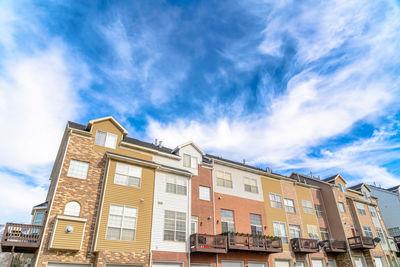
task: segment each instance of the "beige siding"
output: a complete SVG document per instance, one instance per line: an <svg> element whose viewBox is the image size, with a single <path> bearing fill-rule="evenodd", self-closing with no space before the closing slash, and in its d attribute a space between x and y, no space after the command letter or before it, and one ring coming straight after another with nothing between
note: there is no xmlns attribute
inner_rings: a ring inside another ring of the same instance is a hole
<svg viewBox="0 0 400 267"><path fill-rule="evenodd" d="M53 241L50 248L53 249L80 250L81 246L83 233L85 225L85 222L72 221L58 218L56 221L56 226L54 234ZM66 233L67 226L73 226L73 231L69 233Z"/></svg>

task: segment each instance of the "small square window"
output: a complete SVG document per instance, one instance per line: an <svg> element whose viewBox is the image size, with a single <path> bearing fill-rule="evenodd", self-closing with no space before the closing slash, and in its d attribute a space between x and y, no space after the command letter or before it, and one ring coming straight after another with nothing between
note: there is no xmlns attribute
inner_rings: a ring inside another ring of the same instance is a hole
<svg viewBox="0 0 400 267"><path fill-rule="evenodd" d="M197 169L198 162L197 157L192 156L188 154L183 154L183 166L186 167L194 169Z"/></svg>
<svg viewBox="0 0 400 267"><path fill-rule="evenodd" d="M345 209L344 203L340 202L338 202L339 210L341 212L346 212Z"/></svg>
<svg viewBox="0 0 400 267"><path fill-rule="evenodd" d="M67 176L77 178L86 179L89 167L89 163L75 160L71 160L70 163Z"/></svg>
<svg viewBox="0 0 400 267"><path fill-rule="evenodd" d="M117 135L111 133L98 130L96 136L95 144L97 145L115 149L117 141Z"/></svg>
<svg viewBox="0 0 400 267"><path fill-rule="evenodd" d="M209 187L199 186L199 199L204 200L210 201L210 189Z"/></svg>

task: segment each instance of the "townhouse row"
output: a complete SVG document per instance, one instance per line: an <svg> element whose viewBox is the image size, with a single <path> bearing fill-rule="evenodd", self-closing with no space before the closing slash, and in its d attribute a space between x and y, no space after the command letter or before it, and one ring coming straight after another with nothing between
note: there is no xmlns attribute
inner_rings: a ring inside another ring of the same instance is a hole
<svg viewBox="0 0 400 267"><path fill-rule="evenodd" d="M236 162L206 154L192 142L185 143L173 149L127 137L128 132L112 116L91 121L86 125L68 122L50 178L50 184L46 201L32 209L32 225L7 223L1 244L2 251L33 253L35 266L62 267L119 266L192 267L290 267L297 266L320 267L375 266L398 267L397 248L394 239L388 235L376 198L368 194L362 186L356 190L346 187L346 181L339 175L322 180L296 173L288 177Z"/></svg>

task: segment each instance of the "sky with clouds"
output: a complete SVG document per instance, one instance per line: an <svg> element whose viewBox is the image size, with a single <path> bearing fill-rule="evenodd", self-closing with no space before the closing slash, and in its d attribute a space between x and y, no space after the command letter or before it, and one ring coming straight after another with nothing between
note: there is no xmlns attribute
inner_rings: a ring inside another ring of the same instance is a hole
<svg viewBox="0 0 400 267"><path fill-rule="evenodd" d="M352 184L358 182L377 183L383 186L393 186L400 183L400 2L388 0L364 1L275 1L269 0L219 1L14 1L2 0L0 4L0 122L3 128L0 136L0 224L8 221L29 222L31 206L44 201L49 183L48 179L67 120L85 124L91 119L112 115L129 130L129 136L148 141L158 138L170 147L192 140L209 153L261 167L270 166L276 173L287 174L296 171L324 177L340 173Z"/></svg>

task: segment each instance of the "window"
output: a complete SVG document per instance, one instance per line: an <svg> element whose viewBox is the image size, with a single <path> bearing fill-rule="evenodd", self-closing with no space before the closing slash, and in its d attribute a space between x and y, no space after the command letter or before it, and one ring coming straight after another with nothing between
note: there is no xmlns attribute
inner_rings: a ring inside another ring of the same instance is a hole
<svg viewBox="0 0 400 267"><path fill-rule="evenodd" d="M339 184L340 191L344 193L346 192L345 186L343 184Z"/></svg>
<svg viewBox="0 0 400 267"><path fill-rule="evenodd" d="M209 187L199 186L199 199L206 200L210 201L210 189Z"/></svg>
<svg viewBox="0 0 400 267"><path fill-rule="evenodd" d="M257 180L255 179L245 177L244 180L244 187L245 191L253 193L258 193Z"/></svg>
<svg viewBox="0 0 400 267"><path fill-rule="evenodd" d="M196 216L191 216L191 234L197 233L198 231L198 217Z"/></svg>
<svg viewBox="0 0 400 267"><path fill-rule="evenodd" d="M164 240L176 241L180 241L185 242L186 238L186 213L173 211L165 210L164 227Z"/></svg>
<svg viewBox="0 0 400 267"><path fill-rule="evenodd" d="M271 193L269 193L271 207L276 208L282 209L283 207L282 203L282 199L280 195Z"/></svg>
<svg viewBox="0 0 400 267"><path fill-rule="evenodd" d="M36 212L32 223L34 225L41 225L42 223L42 221L44 216L44 212Z"/></svg>
<svg viewBox="0 0 400 267"><path fill-rule="evenodd" d="M289 230L290 238L299 238L301 237L301 233L300 226L296 225L289 225Z"/></svg>
<svg viewBox="0 0 400 267"><path fill-rule="evenodd" d="M294 201L290 199L284 199L285 208L286 212L293 213L295 213Z"/></svg>
<svg viewBox="0 0 400 267"><path fill-rule="evenodd" d="M216 171L217 185L220 186L230 188L232 188L232 177L230 173L221 171Z"/></svg>
<svg viewBox="0 0 400 267"><path fill-rule="evenodd" d="M228 232L234 232L235 230L234 219L234 215L233 211L221 209L221 225L222 231L223 233Z"/></svg>
<svg viewBox="0 0 400 267"><path fill-rule="evenodd" d="M65 215L75 216L79 216L80 214L80 208L81 208L79 203L75 201L70 201L72 202L67 203L65 207L64 214Z"/></svg>
<svg viewBox="0 0 400 267"><path fill-rule="evenodd" d="M286 224L283 222L273 222L273 227L275 236L277 236L281 237L282 241L284 244L288 244L288 238L286 230Z"/></svg>
<svg viewBox="0 0 400 267"><path fill-rule="evenodd" d="M373 234L370 226L363 226L364 231L365 235L369 237L373 237Z"/></svg>
<svg viewBox="0 0 400 267"><path fill-rule="evenodd" d="M197 157L192 156L188 154L183 154L183 166L186 167L190 168L197 169L198 161L197 162Z"/></svg>
<svg viewBox="0 0 400 267"><path fill-rule="evenodd" d="M97 145L106 147L115 149L117 140L117 136L118 135L106 132L105 132L98 130L96 136L95 144Z"/></svg>
<svg viewBox="0 0 400 267"><path fill-rule="evenodd" d="M356 203L356 206L359 214L362 215L366 215L366 210L365 212L364 205L361 203Z"/></svg>
<svg viewBox="0 0 400 267"><path fill-rule="evenodd" d="M381 227L377 227L376 225L375 229L379 238L380 238L382 243L385 244L386 244L386 240L385 236Z"/></svg>
<svg viewBox="0 0 400 267"><path fill-rule="evenodd" d="M320 232L322 240L329 240L329 233L327 228L320 228Z"/></svg>
<svg viewBox="0 0 400 267"><path fill-rule="evenodd" d="M142 171L142 168L131 165L124 164L118 162L116 166L116 170L114 179L114 183L116 184L135 187L140 187Z"/></svg>
<svg viewBox="0 0 400 267"><path fill-rule="evenodd" d="M167 174L166 179L166 192L183 195L186 195L187 193L186 178L181 177L170 174Z"/></svg>
<svg viewBox="0 0 400 267"><path fill-rule="evenodd" d="M377 217L377 213L375 207L371 206L368 206L369 211L371 215L371 217Z"/></svg>
<svg viewBox="0 0 400 267"><path fill-rule="evenodd" d="M307 227L309 238L314 239L319 239L319 234L318 227L314 225L307 225Z"/></svg>
<svg viewBox="0 0 400 267"><path fill-rule="evenodd" d="M313 211L312 203L311 201L303 200L302 199L302 204L304 213L313 214L314 210Z"/></svg>
<svg viewBox="0 0 400 267"><path fill-rule="evenodd" d="M262 222L261 215L255 214L250 214L250 218L251 230L252 235L261 235L263 234L262 227Z"/></svg>
<svg viewBox="0 0 400 267"><path fill-rule="evenodd" d="M70 163L67 176L77 178L86 179L87 177L89 167L89 163L75 160L71 160Z"/></svg>
<svg viewBox="0 0 400 267"><path fill-rule="evenodd" d="M137 214L137 208L125 206L115 205L111 204L110 207L108 222L107 230L106 239L113 240L134 241L135 239L136 228Z"/></svg>
<svg viewBox="0 0 400 267"><path fill-rule="evenodd" d="M345 208L344 203L340 202L338 202L339 207L339 211L341 212L345 212Z"/></svg>
<svg viewBox="0 0 400 267"><path fill-rule="evenodd" d="M321 205L314 205L315 211L317 217L322 217L323 212L322 211Z"/></svg>

